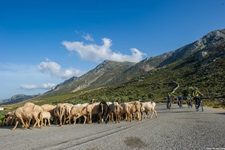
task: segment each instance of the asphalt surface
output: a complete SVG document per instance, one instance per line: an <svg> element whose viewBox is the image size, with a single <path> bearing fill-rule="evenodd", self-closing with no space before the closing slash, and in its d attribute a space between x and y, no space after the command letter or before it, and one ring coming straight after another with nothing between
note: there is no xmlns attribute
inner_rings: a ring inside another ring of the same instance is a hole
<svg viewBox="0 0 225 150"><path fill-rule="evenodd" d="M142 121L136 121L128 122L124 121L116 124L111 122L107 124L97 124L97 123L82 125L84 124L69 125L65 125L61 127L54 125L50 127L44 127L41 129L36 128L34 129L26 129L18 128L14 131L11 131L9 127L0 128L0 150L66 150L64 149L73 150L122 150L141 149L145 150L156 149L162 150L167 149L176 149L180 150L189 149L202 149L204 150L225 149L225 110L209 108L205 108L204 112L196 112L194 108L188 108L185 106L181 110L175 103L170 110L166 110L165 104L157 104L158 119L145 119Z"/></svg>

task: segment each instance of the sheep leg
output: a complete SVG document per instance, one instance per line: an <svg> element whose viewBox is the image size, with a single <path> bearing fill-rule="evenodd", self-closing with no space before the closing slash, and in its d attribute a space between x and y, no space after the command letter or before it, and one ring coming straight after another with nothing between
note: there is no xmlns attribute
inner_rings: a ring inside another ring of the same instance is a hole
<svg viewBox="0 0 225 150"><path fill-rule="evenodd" d="M15 118L12 118L10 124L11 127L15 121Z"/></svg>
<svg viewBox="0 0 225 150"><path fill-rule="evenodd" d="M128 121L128 113L126 113L125 116L125 121Z"/></svg>
<svg viewBox="0 0 225 150"><path fill-rule="evenodd" d="M36 118L35 117L35 122L33 126L31 127L34 128L35 128L37 124L38 123Z"/></svg>
<svg viewBox="0 0 225 150"><path fill-rule="evenodd" d="M14 128L13 128L10 130L15 130L17 128L19 121L17 120L15 124Z"/></svg>
<svg viewBox="0 0 225 150"><path fill-rule="evenodd" d="M42 126L46 126L47 119L45 118L43 118L42 122Z"/></svg>
<svg viewBox="0 0 225 150"><path fill-rule="evenodd" d="M113 121L114 123L114 119L113 116L114 118L114 113L112 111L109 116L109 117L112 123Z"/></svg>
<svg viewBox="0 0 225 150"><path fill-rule="evenodd" d="M115 123L118 123L118 114L116 114L115 117Z"/></svg>
<svg viewBox="0 0 225 150"><path fill-rule="evenodd" d="M68 119L69 126L71 123L71 118L69 114Z"/></svg>
<svg viewBox="0 0 225 150"><path fill-rule="evenodd" d="M58 125L62 126L62 117L64 116L59 116L59 120L60 124Z"/></svg>
<svg viewBox="0 0 225 150"><path fill-rule="evenodd" d="M19 119L21 122L23 127L27 127L26 126L24 122L22 117L19 117ZM18 123L17 124L18 126Z"/></svg>
<svg viewBox="0 0 225 150"><path fill-rule="evenodd" d="M42 123L43 125L42 120L43 119L38 119L38 127L41 128L42 128Z"/></svg>
<svg viewBox="0 0 225 150"><path fill-rule="evenodd" d="M48 123L49 127L51 126L49 117L48 119Z"/></svg>
<svg viewBox="0 0 225 150"><path fill-rule="evenodd" d="M66 122L66 117L67 116L63 115L63 123L65 126Z"/></svg>
<svg viewBox="0 0 225 150"><path fill-rule="evenodd" d="M153 110L157 119L157 116L158 118L156 110Z"/></svg>
<svg viewBox="0 0 225 150"><path fill-rule="evenodd" d="M121 119L121 115L119 113L118 115L118 123L120 123Z"/></svg>
<svg viewBox="0 0 225 150"><path fill-rule="evenodd" d="M89 117L89 123L92 123L92 112L90 112Z"/></svg>
<svg viewBox="0 0 225 150"><path fill-rule="evenodd" d="M76 119L78 119L74 116L73 118L74 124L75 126L76 122Z"/></svg>
<svg viewBox="0 0 225 150"><path fill-rule="evenodd" d="M155 114L156 118L158 117L156 112L157 111L153 110L152 111L151 120L154 114Z"/></svg>
<svg viewBox="0 0 225 150"><path fill-rule="evenodd" d="M84 118L84 123L82 124L86 124L87 118L87 116L83 116Z"/></svg>

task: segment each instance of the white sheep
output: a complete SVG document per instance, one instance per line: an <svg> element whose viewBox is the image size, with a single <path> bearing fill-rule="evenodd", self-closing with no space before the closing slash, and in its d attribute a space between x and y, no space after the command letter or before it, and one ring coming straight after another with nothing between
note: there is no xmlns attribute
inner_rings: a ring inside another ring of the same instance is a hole
<svg viewBox="0 0 225 150"><path fill-rule="evenodd" d="M48 121L48 125L51 126L50 121L51 117L52 117L50 112L46 111L43 111L42 116L43 121L41 122L45 125L43 126L46 126L46 122Z"/></svg>

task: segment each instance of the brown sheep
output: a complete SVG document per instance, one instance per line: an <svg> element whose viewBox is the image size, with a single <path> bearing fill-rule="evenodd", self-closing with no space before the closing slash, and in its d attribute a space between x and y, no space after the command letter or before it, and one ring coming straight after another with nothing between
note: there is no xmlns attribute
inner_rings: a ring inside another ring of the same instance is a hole
<svg viewBox="0 0 225 150"><path fill-rule="evenodd" d="M55 115L57 119L58 117L59 123L59 124L61 127L63 122L62 121L63 117L65 114L65 108L63 104L59 103L59 105L58 103L54 110L54 117Z"/></svg>
<svg viewBox="0 0 225 150"><path fill-rule="evenodd" d="M73 106L70 113L70 118L73 118L74 124L74 125L76 124L76 120L82 116L84 117L84 124L86 123L87 117L88 116L87 107L88 103L83 103L85 104L78 104Z"/></svg>
<svg viewBox="0 0 225 150"><path fill-rule="evenodd" d="M125 102L123 103L121 103L122 109L123 107L121 114L122 115L126 114L125 115L125 119L127 122L129 117L130 122L132 118L132 114L130 113L131 107L131 105L129 103Z"/></svg>
<svg viewBox="0 0 225 150"><path fill-rule="evenodd" d="M123 111L123 107L117 102L115 102L117 101L113 102L112 106L113 104L112 108L113 112L114 113L116 118L114 119L116 119L115 122L116 123L120 123L121 117Z"/></svg>
<svg viewBox="0 0 225 150"><path fill-rule="evenodd" d="M12 112L8 112L5 116L2 121L2 125L0 126L4 126L4 125L8 126L9 125L9 121L11 121L11 125L10 123L11 127L12 125L15 120L14 111Z"/></svg>
<svg viewBox="0 0 225 150"><path fill-rule="evenodd" d="M33 103L29 103L29 105L27 105L27 104L22 107L17 108L14 112L14 116L15 116L17 120L16 119L16 123L13 129L12 127L12 130L15 130L20 120L20 123L21 121L23 127L26 128L30 126L30 122L32 118L33 120L34 118L35 122L33 126L34 129L38 123L38 127L41 128L42 126L43 125L39 122L42 120L42 116L43 110L40 106L32 104ZM25 119L26 123L24 121Z"/></svg>
<svg viewBox="0 0 225 150"><path fill-rule="evenodd" d="M101 103L97 102L94 102L94 103L87 105L86 110L87 108L88 118L88 123L92 123L92 116L94 115L98 115L98 111L99 105Z"/></svg>
<svg viewBox="0 0 225 150"><path fill-rule="evenodd" d="M69 123L69 125L71 121L70 120L70 112L73 106L73 104L66 103L62 104L64 105L65 111L63 124L66 124L67 119Z"/></svg>

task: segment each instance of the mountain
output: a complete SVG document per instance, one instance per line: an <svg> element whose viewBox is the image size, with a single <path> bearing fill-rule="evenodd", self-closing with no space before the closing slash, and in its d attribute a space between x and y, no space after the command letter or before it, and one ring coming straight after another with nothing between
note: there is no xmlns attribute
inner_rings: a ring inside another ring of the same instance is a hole
<svg viewBox="0 0 225 150"><path fill-rule="evenodd" d="M28 95L22 94L18 94L13 96L9 99L1 100L0 103L0 105L12 104L15 103L30 99L35 97L39 95Z"/></svg>
<svg viewBox="0 0 225 150"><path fill-rule="evenodd" d="M174 89L175 83L179 83L180 87L177 91L177 93L183 92L182 90L189 86L199 87L203 91L205 91L206 95L224 95L225 79L225 29L210 32L198 40L180 48L160 55L159 56L147 58L137 63L125 62L119 62L106 60L90 71L80 77L74 77L60 84L54 89L40 96L39 99L51 99L52 103L56 99L63 99L67 101L76 103L77 100L89 100L93 98L106 99L119 99L125 101L134 99L147 98L161 99L163 97Z"/></svg>
<svg viewBox="0 0 225 150"><path fill-rule="evenodd" d="M164 68L173 63L184 59L194 59L196 60L201 59L207 56L213 48L224 43L225 41L225 29L221 30L218 30L211 32L204 36L200 39L192 43L170 52L165 53L155 57L151 57L141 61L135 65L133 66L122 75L124 76L118 80L128 81L132 78L138 77L142 75L143 76L144 76L150 71L162 68Z"/></svg>
<svg viewBox="0 0 225 150"><path fill-rule="evenodd" d="M51 94L51 95L67 93L74 92L85 89L89 88L94 88L108 85L113 78L115 78L135 64L136 63L128 62L119 62L108 60L106 60L100 64L95 68L85 74L80 77L73 77L58 85L52 90L46 93L45 95Z"/></svg>

